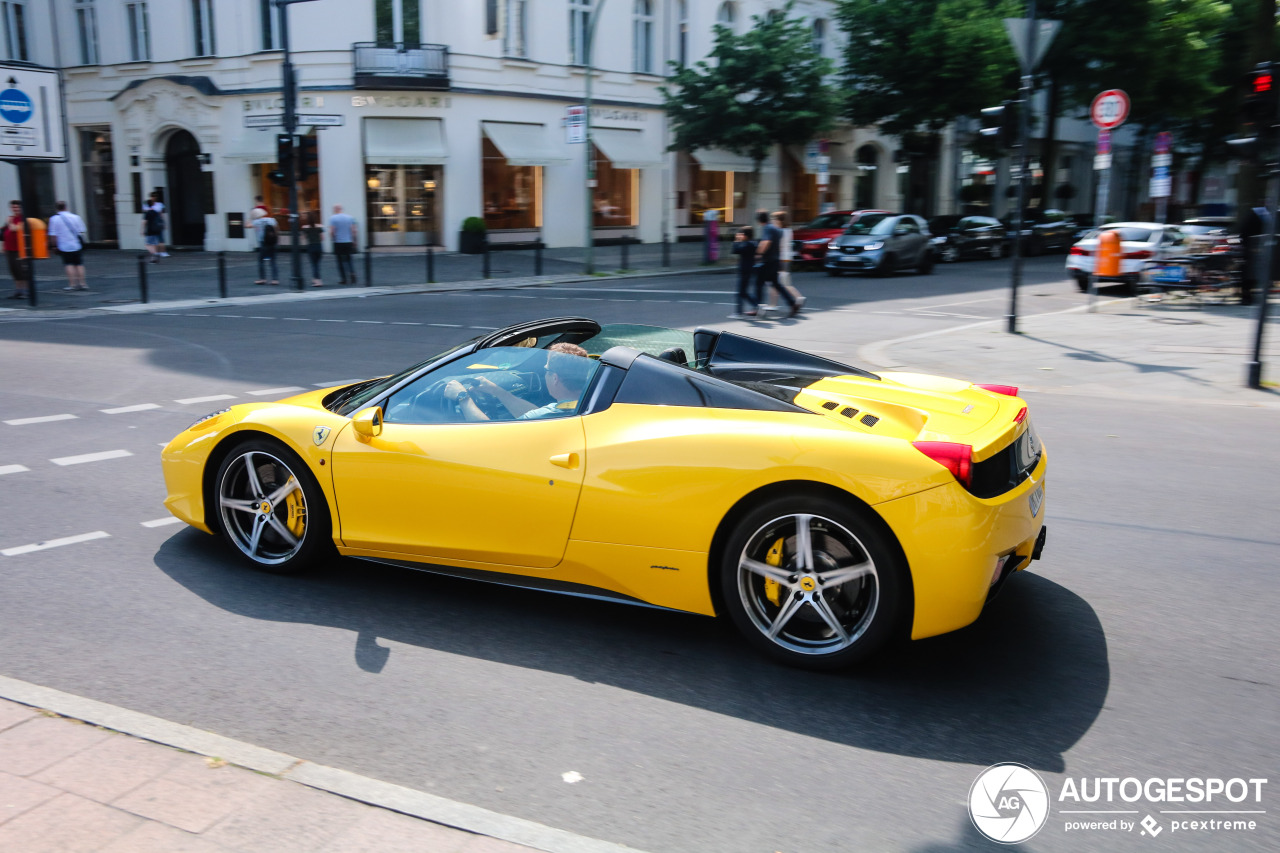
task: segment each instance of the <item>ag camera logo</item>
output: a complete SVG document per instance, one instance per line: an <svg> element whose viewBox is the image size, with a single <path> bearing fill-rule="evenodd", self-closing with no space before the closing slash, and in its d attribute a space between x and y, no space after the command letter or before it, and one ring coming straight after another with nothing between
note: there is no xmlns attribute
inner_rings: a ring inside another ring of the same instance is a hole
<svg viewBox="0 0 1280 853"><path fill-rule="evenodd" d="M27 122L33 114L33 104L29 96L14 87L0 92L0 117L12 124L21 124Z"/></svg>
<svg viewBox="0 0 1280 853"><path fill-rule="evenodd" d="M970 790L968 804L971 819L978 830L990 840L1004 844L1015 844L1028 840L1038 833L1047 821L1049 810L1049 799L1047 787L1040 776L1028 767L1015 763L1000 763L987 768L975 780Z"/></svg>

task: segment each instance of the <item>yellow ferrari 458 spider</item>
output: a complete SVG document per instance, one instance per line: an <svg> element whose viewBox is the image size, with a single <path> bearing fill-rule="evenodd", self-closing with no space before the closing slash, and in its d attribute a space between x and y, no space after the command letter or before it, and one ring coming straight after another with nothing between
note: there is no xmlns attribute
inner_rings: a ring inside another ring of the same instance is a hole
<svg viewBox="0 0 1280 853"><path fill-rule="evenodd" d="M585 318L556 318L512 326L472 340L394 375L270 402L239 405L204 416L162 451L170 511L199 530L220 535L248 560L268 571L292 572L332 553L484 580L730 618L752 644L787 663L830 669L862 660L895 636L924 638L968 626L1007 577L1041 556L1046 456L1016 389L916 374L876 374L730 332L600 324Z"/></svg>

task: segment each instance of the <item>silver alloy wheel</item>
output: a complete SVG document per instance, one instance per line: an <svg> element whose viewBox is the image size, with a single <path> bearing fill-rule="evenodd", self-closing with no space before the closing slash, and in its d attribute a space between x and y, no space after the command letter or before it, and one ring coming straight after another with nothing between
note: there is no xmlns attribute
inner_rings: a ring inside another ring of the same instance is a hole
<svg viewBox="0 0 1280 853"><path fill-rule="evenodd" d="M761 526L748 540L738 560L737 586L747 616L764 637L783 649L806 655L827 655L842 651L858 642L874 620L880 601L880 580L874 560L859 538L837 522L818 515L796 514L778 517Z"/></svg>
<svg viewBox="0 0 1280 853"><path fill-rule="evenodd" d="M305 494L297 477L284 462L274 455L258 450L242 452L227 465L218 488L219 509L223 528L227 535L246 556L261 565L279 565L294 557L302 547L306 535L307 511Z"/></svg>
<svg viewBox="0 0 1280 853"><path fill-rule="evenodd" d="M993 243L990 249L990 257L993 259L1000 259L1005 256L1001 244L997 242L998 243Z"/></svg>
<svg viewBox="0 0 1280 853"><path fill-rule="evenodd" d="M959 251L954 245L946 244L943 248L939 258L945 263L949 263L956 262L959 258Z"/></svg>

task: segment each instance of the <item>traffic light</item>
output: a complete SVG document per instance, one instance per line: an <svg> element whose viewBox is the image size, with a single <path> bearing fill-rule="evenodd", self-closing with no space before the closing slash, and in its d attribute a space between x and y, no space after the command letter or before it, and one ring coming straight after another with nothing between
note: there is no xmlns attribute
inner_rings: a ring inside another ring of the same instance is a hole
<svg viewBox="0 0 1280 853"><path fill-rule="evenodd" d="M304 135L299 138L298 157L300 170L299 175L300 180L318 174L319 167L318 156L318 137L313 135Z"/></svg>
<svg viewBox="0 0 1280 853"><path fill-rule="evenodd" d="M1272 128L1277 124L1280 101L1280 89L1277 85L1276 69L1271 62L1261 62L1245 76L1244 89L1239 118L1242 128L1241 137L1227 140L1236 157L1249 161L1256 162L1260 161Z"/></svg>
<svg viewBox="0 0 1280 853"><path fill-rule="evenodd" d="M288 186L290 171L294 157L294 141L291 134L277 134L277 151L276 170L268 174L269 178L279 186Z"/></svg>
<svg viewBox="0 0 1280 853"><path fill-rule="evenodd" d="M980 135L993 138L999 147L1006 150L1020 147L1018 111L1021 102L1014 100L1005 100L1001 106L981 109L985 127L981 129Z"/></svg>

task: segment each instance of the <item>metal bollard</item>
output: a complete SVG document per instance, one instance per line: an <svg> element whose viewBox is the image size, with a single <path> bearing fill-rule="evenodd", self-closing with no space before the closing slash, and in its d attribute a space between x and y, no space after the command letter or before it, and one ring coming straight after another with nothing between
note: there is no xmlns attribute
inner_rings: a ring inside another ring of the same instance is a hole
<svg viewBox="0 0 1280 853"><path fill-rule="evenodd" d="M489 244L486 238L483 244L482 254L483 264L483 278L488 279L491 277Z"/></svg>
<svg viewBox="0 0 1280 853"><path fill-rule="evenodd" d="M428 239L427 248L427 255L426 259L427 267L427 283L435 283L434 262L433 246L431 241Z"/></svg>
<svg viewBox="0 0 1280 853"><path fill-rule="evenodd" d="M148 256L144 254L139 256L138 263L140 294L140 301L145 304L149 302L147 270Z"/></svg>
<svg viewBox="0 0 1280 853"><path fill-rule="evenodd" d="M35 308L38 304L38 300L37 285L35 271L35 267L33 259L29 258L26 261L26 267L28 286L28 302L30 307Z"/></svg>
<svg viewBox="0 0 1280 853"><path fill-rule="evenodd" d="M226 265L225 252L220 250L217 254L217 264L218 276L219 294L220 298L227 298L228 294L227 286Z"/></svg>
<svg viewBox="0 0 1280 853"><path fill-rule="evenodd" d="M625 270L629 268L628 265L629 260L628 255L628 248L630 241L630 237L622 237L620 254L621 258L620 270Z"/></svg>
<svg viewBox="0 0 1280 853"><path fill-rule="evenodd" d="M661 243L662 261L662 266L665 268L670 267L670 245L664 232Z"/></svg>
<svg viewBox="0 0 1280 853"><path fill-rule="evenodd" d="M543 264L542 251L545 245L540 241L536 241L534 246L535 256L535 275L541 276L543 272Z"/></svg>
<svg viewBox="0 0 1280 853"><path fill-rule="evenodd" d="M372 255L367 247L364 256L364 287L371 287L372 269Z"/></svg>

